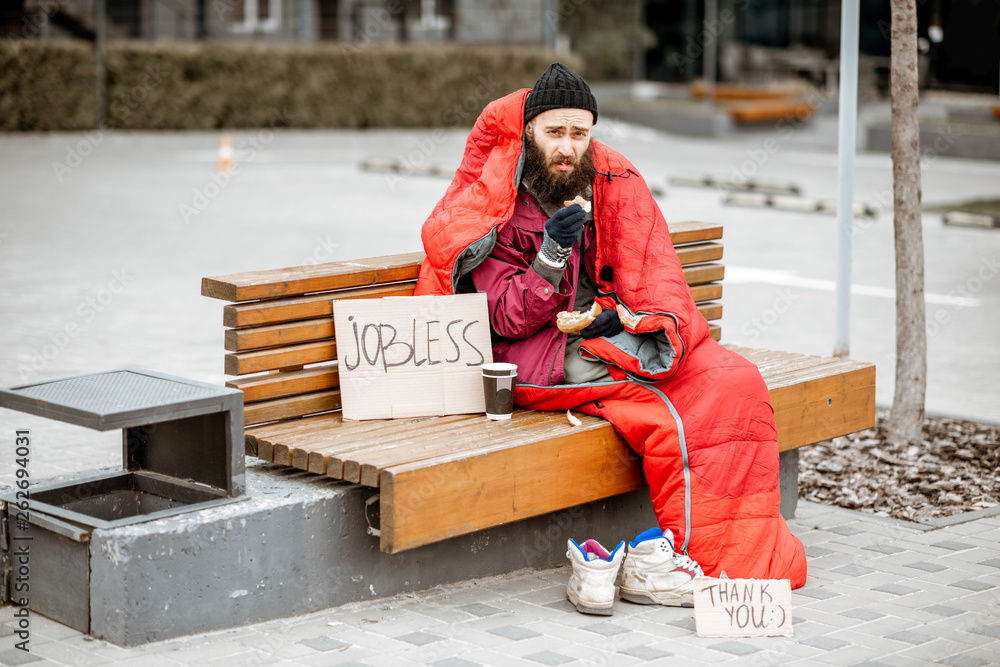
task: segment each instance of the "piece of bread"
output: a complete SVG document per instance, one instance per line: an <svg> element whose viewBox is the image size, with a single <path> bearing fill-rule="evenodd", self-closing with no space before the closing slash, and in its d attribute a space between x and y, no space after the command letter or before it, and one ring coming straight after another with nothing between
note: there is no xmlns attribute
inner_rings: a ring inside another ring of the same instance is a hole
<svg viewBox="0 0 1000 667"><path fill-rule="evenodd" d="M557 314L557 328L564 333L576 333L589 326L600 313L602 308L596 301L590 310L584 312L578 311L562 311Z"/></svg>
<svg viewBox="0 0 1000 667"><path fill-rule="evenodd" d="M577 204L586 212L591 212L591 202L578 195L574 200L568 200L564 201L564 207L569 206L573 204Z"/></svg>
<svg viewBox="0 0 1000 667"><path fill-rule="evenodd" d="M633 330L637 327L641 319L641 316L631 314L622 304L618 304L616 308L621 323L627 328Z"/></svg>

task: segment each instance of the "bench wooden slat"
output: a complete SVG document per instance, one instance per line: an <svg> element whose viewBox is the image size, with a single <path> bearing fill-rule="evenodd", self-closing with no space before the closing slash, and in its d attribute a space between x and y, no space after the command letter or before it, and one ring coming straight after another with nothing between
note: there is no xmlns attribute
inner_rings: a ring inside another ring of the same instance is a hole
<svg viewBox="0 0 1000 667"><path fill-rule="evenodd" d="M775 100L748 100L727 104L729 114L734 121L743 123L766 122L787 119L804 120L812 117L816 111L816 107L806 102L783 99Z"/></svg>
<svg viewBox="0 0 1000 667"><path fill-rule="evenodd" d="M560 412L538 413L518 410L518 416L503 424L495 424L482 415L467 427L440 434L437 438L417 440L411 447L395 446L385 446L344 453L339 457L343 462L343 479L374 487L379 486L379 474L382 469L395 465L463 451L477 450L485 446L500 445L529 437L538 427L551 424L561 425L566 422L565 414Z"/></svg>
<svg viewBox="0 0 1000 667"><path fill-rule="evenodd" d="M717 300L722 298L723 289L721 283L707 283L709 284L695 285L691 286L692 297L696 303L700 303Z"/></svg>
<svg viewBox="0 0 1000 667"><path fill-rule="evenodd" d="M724 278L724 265L715 263L708 263L683 267L683 273L689 286L698 285L720 281Z"/></svg>
<svg viewBox="0 0 1000 667"><path fill-rule="evenodd" d="M717 341L721 341L721 327L717 325L710 325L709 330L709 337Z"/></svg>
<svg viewBox="0 0 1000 667"><path fill-rule="evenodd" d="M332 316L318 319L305 320L245 329L230 329L225 332L224 345L225 350L233 352L263 349L334 338L334 326Z"/></svg>
<svg viewBox="0 0 1000 667"><path fill-rule="evenodd" d="M226 382L226 386L242 390L244 394L244 404L335 388L339 386L339 375L335 365L243 378Z"/></svg>
<svg viewBox="0 0 1000 667"><path fill-rule="evenodd" d="M373 442L370 438L361 438L356 435L343 441L332 442L303 452L307 455L303 469L330 476L336 479L343 479L343 462L336 459L343 452L356 449L365 445L395 440L402 432L411 436L415 429L423 429L432 423L436 426L464 422L474 419L477 415L463 414L432 418L418 418L406 420L392 420L402 422L398 428L389 421L382 421L382 426L374 434L378 440ZM294 462L298 460L293 454L293 465L303 467Z"/></svg>
<svg viewBox="0 0 1000 667"><path fill-rule="evenodd" d="M250 425L263 423L291 417L334 410L341 408L340 394L339 390L331 390L253 403L244 407L244 425Z"/></svg>
<svg viewBox="0 0 1000 667"><path fill-rule="evenodd" d="M416 446L420 443L445 438L455 442L467 431L477 431L485 417L481 415L466 414L424 419L410 424L403 428L395 428L390 421L388 426L374 433L375 438L351 438L324 448L320 451L324 459L325 474L336 479L344 479L344 455L361 450L392 447L404 445Z"/></svg>
<svg viewBox="0 0 1000 667"><path fill-rule="evenodd" d="M343 290L335 292L327 292L312 296L226 305L223 311L223 325L229 327L241 327L271 325L286 322L324 317L332 317L332 299L377 298L412 295L416 284L414 280L380 286Z"/></svg>
<svg viewBox="0 0 1000 667"><path fill-rule="evenodd" d="M676 246L683 244L702 241L707 241L719 239L723 237L723 225L716 223L710 223L698 221L676 221L668 224L671 241Z"/></svg>
<svg viewBox="0 0 1000 667"><path fill-rule="evenodd" d="M683 266L704 262L713 261L721 259L723 255L723 248L722 244L711 242L699 243L675 248L678 258Z"/></svg>
<svg viewBox="0 0 1000 667"><path fill-rule="evenodd" d="M722 304L715 302L699 304L698 308L707 321L711 321L720 319L722 315Z"/></svg>
<svg viewBox="0 0 1000 667"><path fill-rule="evenodd" d="M299 295L310 293L415 279L424 255L420 252L370 258L347 262L338 262L202 278L202 295L235 302Z"/></svg>
<svg viewBox="0 0 1000 667"><path fill-rule="evenodd" d="M243 375L271 370L275 370L309 364L336 360L336 344L332 339L316 342L302 344L279 348L225 354L225 373L229 375Z"/></svg>

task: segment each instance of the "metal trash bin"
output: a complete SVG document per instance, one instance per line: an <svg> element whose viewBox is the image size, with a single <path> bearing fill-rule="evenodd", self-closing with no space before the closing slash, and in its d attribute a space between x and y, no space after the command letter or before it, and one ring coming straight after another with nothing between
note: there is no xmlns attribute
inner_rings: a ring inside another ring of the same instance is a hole
<svg viewBox="0 0 1000 667"><path fill-rule="evenodd" d="M90 535L96 529L108 530L231 502L245 494L245 476L242 391L138 369L125 369L0 389L0 406L102 431L123 429L123 470L86 477L70 482L31 483L27 512L15 489L0 495L6 503L1 521L4 583L11 582L11 553L17 545L30 545L30 609L85 633L90 631ZM12 593L9 597L16 603L20 594Z"/></svg>

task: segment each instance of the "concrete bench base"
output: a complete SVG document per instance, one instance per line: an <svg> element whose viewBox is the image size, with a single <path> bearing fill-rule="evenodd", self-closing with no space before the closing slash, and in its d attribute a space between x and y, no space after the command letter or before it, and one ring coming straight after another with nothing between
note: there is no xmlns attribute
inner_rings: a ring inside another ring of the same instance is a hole
<svg viewBox="0 0 1000 667"><path fill-rule="evenodd" d="M366 501L373 495L372 489L274 465L249 462L247 469L247 500L207 510L115 529L94 531L91 543L91 635L117 644L129 646L316 611L353 601L430 588L436 585L530 568L547 568L565 563L565 538L595 538L605 542L627 539L656 524L646 489L429 545L396 555L380 553L378 537L367 534Z"/></svg>

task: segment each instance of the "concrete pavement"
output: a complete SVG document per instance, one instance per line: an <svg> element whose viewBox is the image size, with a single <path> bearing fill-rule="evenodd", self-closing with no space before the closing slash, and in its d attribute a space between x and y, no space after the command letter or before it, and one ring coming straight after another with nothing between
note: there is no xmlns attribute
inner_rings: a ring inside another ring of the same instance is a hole
<svg viewBox="0 0 1000 667"><path fill-rule="evenodd" d="M564 597L569 567L523 571L434 588L426 591L349 604L318 613L124 649L84 635L36 615L31 618L31 654L15 650L13 607L0 609L0 665L41 665L141 667L217 667L355 665L470 667L477 665L678 665L727 664L763 667L774 665L898 666L937 665L980 667L1000 664L1000 516L935 529L801 501L797 519L790 522L791 529L805 544L809 562L808 585L793 592L794 637L742 639L697 638L692 609L637 605L618 600L612 617L580 615Z"/></svg>

